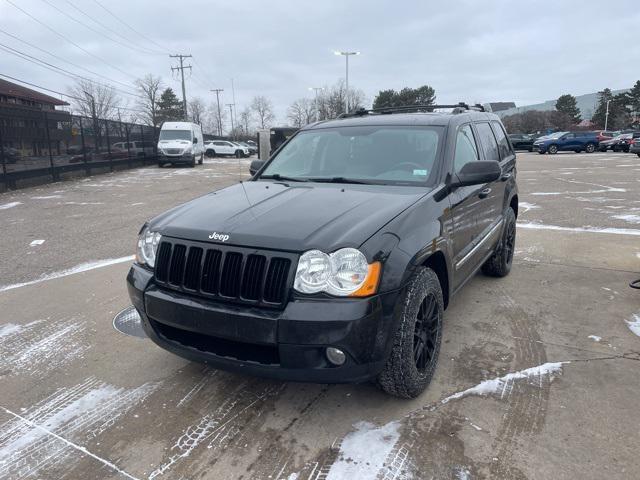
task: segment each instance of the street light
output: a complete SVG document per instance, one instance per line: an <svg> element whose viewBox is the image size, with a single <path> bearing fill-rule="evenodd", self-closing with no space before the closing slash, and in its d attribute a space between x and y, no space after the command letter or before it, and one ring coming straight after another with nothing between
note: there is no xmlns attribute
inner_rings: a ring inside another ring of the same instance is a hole
<svg viewBox="0 0 640 480"><path fill-rule="evenodd" d="M318 121L320 116L319 113L318 96L318 92L324 90L324 87L309 87L308 90L311 91L315 91L315 103L316 117L316 121Z"/></svg>
<svg viewBox="0 0 640 480"><path fill-rule="evenodd" d="M607 130L609 113L609 105L611 101L612 100L608 100L606 103L606 107L605 122L605 131Z"/></svg>
<svg viewBox="0 0 640 480"><path fill-rule="evenodd" d="M340 56L345 56L346 62L346 93L345 97L346 113L350 112L349 111L349 56L356 55L360 55L360 52L356 51L334 51L334 54Z"/></svg>

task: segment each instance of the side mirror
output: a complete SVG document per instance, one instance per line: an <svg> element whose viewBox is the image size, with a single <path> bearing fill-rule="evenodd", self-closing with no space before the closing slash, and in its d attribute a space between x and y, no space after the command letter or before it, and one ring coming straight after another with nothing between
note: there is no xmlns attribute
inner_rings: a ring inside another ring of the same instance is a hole
<svg viewBox="0 0 640 480"><path fill-rule="evenodd" d="M458 187L476 185L490 183L499 179L502 174L502 170L498 161L473 161L464 165L460 171L455 175L450 187Z"/></svg>
<svg viewBox="0 0 640 480"><path fill-rule="evenodd" d="M251 176L255 175L258 170L262 168L262 167L265 163L265 161L261 160L253 160L250 165L249 169Z"/></svg>
<svg viewBox="0 0 640 480"><path fill-rule="evenodd" d="M196 136L193 140L193 144L197 144L198 143L198 139Z"/></svg>

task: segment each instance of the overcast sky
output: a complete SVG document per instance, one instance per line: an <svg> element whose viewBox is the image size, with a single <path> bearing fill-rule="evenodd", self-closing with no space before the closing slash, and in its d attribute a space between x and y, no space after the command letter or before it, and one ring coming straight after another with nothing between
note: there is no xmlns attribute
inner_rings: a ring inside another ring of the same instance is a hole
<svg viewBox="0 0 640 480"><path fill-rule="evenodd" d="M391 1L263 1L166 1L98 0L151 42L126 27L92 0L10 0L16 5L90 53L85 52L38 23L5 0L0 0L0 43L85 76L92 75L6 35L4 31L88 70L131 86L133 79L148 73L159 75L179 94L180 85L169 69L177 63L168 57L169 53L192 53L193 74L187 79L187 99L197 95L209 103L216 97L208 89L224 87L224 103L231 103L231 77L234 81L238 113L254 95L265 95L274 102L279 123L284 124L286 108L296 98L313 95L308 87L330 85L344 77L344 58L333 55L334 49L360 50L361 55L350 60L350 85L364 91L370 103L380 89L432 85L440 103L463 101L473 102L514 101L519 106L555 98L564 93L585 94L606 88L627 88L640 78L639 5L637 0L608 1L509 1L505 0ZM0 50L0 72L66 93L72 80ZM102 31L130 48L99 35L95 30ZM104 25L95 24L77 8ZM63 15L71 15L89 28ZM104 30L103 25L119 33Z"/></svg>

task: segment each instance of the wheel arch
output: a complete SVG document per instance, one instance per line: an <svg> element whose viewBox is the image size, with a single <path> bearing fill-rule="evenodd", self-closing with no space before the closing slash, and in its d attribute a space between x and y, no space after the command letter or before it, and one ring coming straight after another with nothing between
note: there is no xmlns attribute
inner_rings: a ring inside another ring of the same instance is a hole
<svg viewBox="0 0 640 480"><path fill-rule="evenodd" d="M441 289L443 294L444 308L446 309L449 303L450 291L449 272L448 267L444 253L440 250L439 250L432 253L427 259L423 261L422 266L432 269L436 274L440 283Z"/></svg>

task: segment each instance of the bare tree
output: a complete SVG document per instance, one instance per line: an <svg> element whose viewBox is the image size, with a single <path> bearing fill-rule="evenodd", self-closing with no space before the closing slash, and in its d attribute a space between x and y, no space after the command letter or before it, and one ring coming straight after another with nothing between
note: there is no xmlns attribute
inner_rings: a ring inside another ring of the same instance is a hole
<svg viewBox="0 0 640 480"><path fill-rule="evenodd" d="M95 83L85 80L80 79L74 86L70 88L70 92L74 99L74 106L81 114L96 119L114 119L118 117L118 107L123 103L113 87Z"/></svg>
<svg viewBox="0 0 640 480"><path fill-rule="evenodd" d="M292 103L288 109L287 116L292 125L299 128L314 121L316 113L315 101L308 98L300 98Z"/></svg>
<svg viewBox="0 0 640 480"><path fill-rule="evenodd" d="M156 77L151 74L147 74L146 76L140 79L136 80L135 84L142 98L136 103L141 112L140 116L142 121L149 125L158 126L161 122L158 113L158 103L162 91L164 87L160 76Z"/></svg>
<svg viewBox="0 0 640 480"><path fill-rule="evenodd" d="M345 112L345 98L347 94L345 83L341 78L335 85L324 89L318 97L318 108L320 120L335 118ZM349 105L352 110L356 110L363 107L365 102L365 96L363 91L354 87L350 87L348 92L349 98Z"/></svg>
<svg viewBox="0 0 640 480"><path fill-rule="evenodd" d="M202 125L207 123L207 116L206 107L203 101L200 97L193 97L188 103L188 108L190 121Z"/></svg>
<svg viewBox="0 0 640 480"><path fill-rule="evenodd" d="M239 118L239 124L242 128L243 134L247 136L251 135L252 131L252 125L253 117L251 109L249 107L245 107L240 113Z"/></svg>
<svg viewBox="0 0 640 480"><path fill-rule="evenodd" d="M264 96L255 96L252 101L250 105L251 110L253 111L257 119L259 126L263 129L268 127L275 119L273 111L273 105L271 101Z"/></svg>

